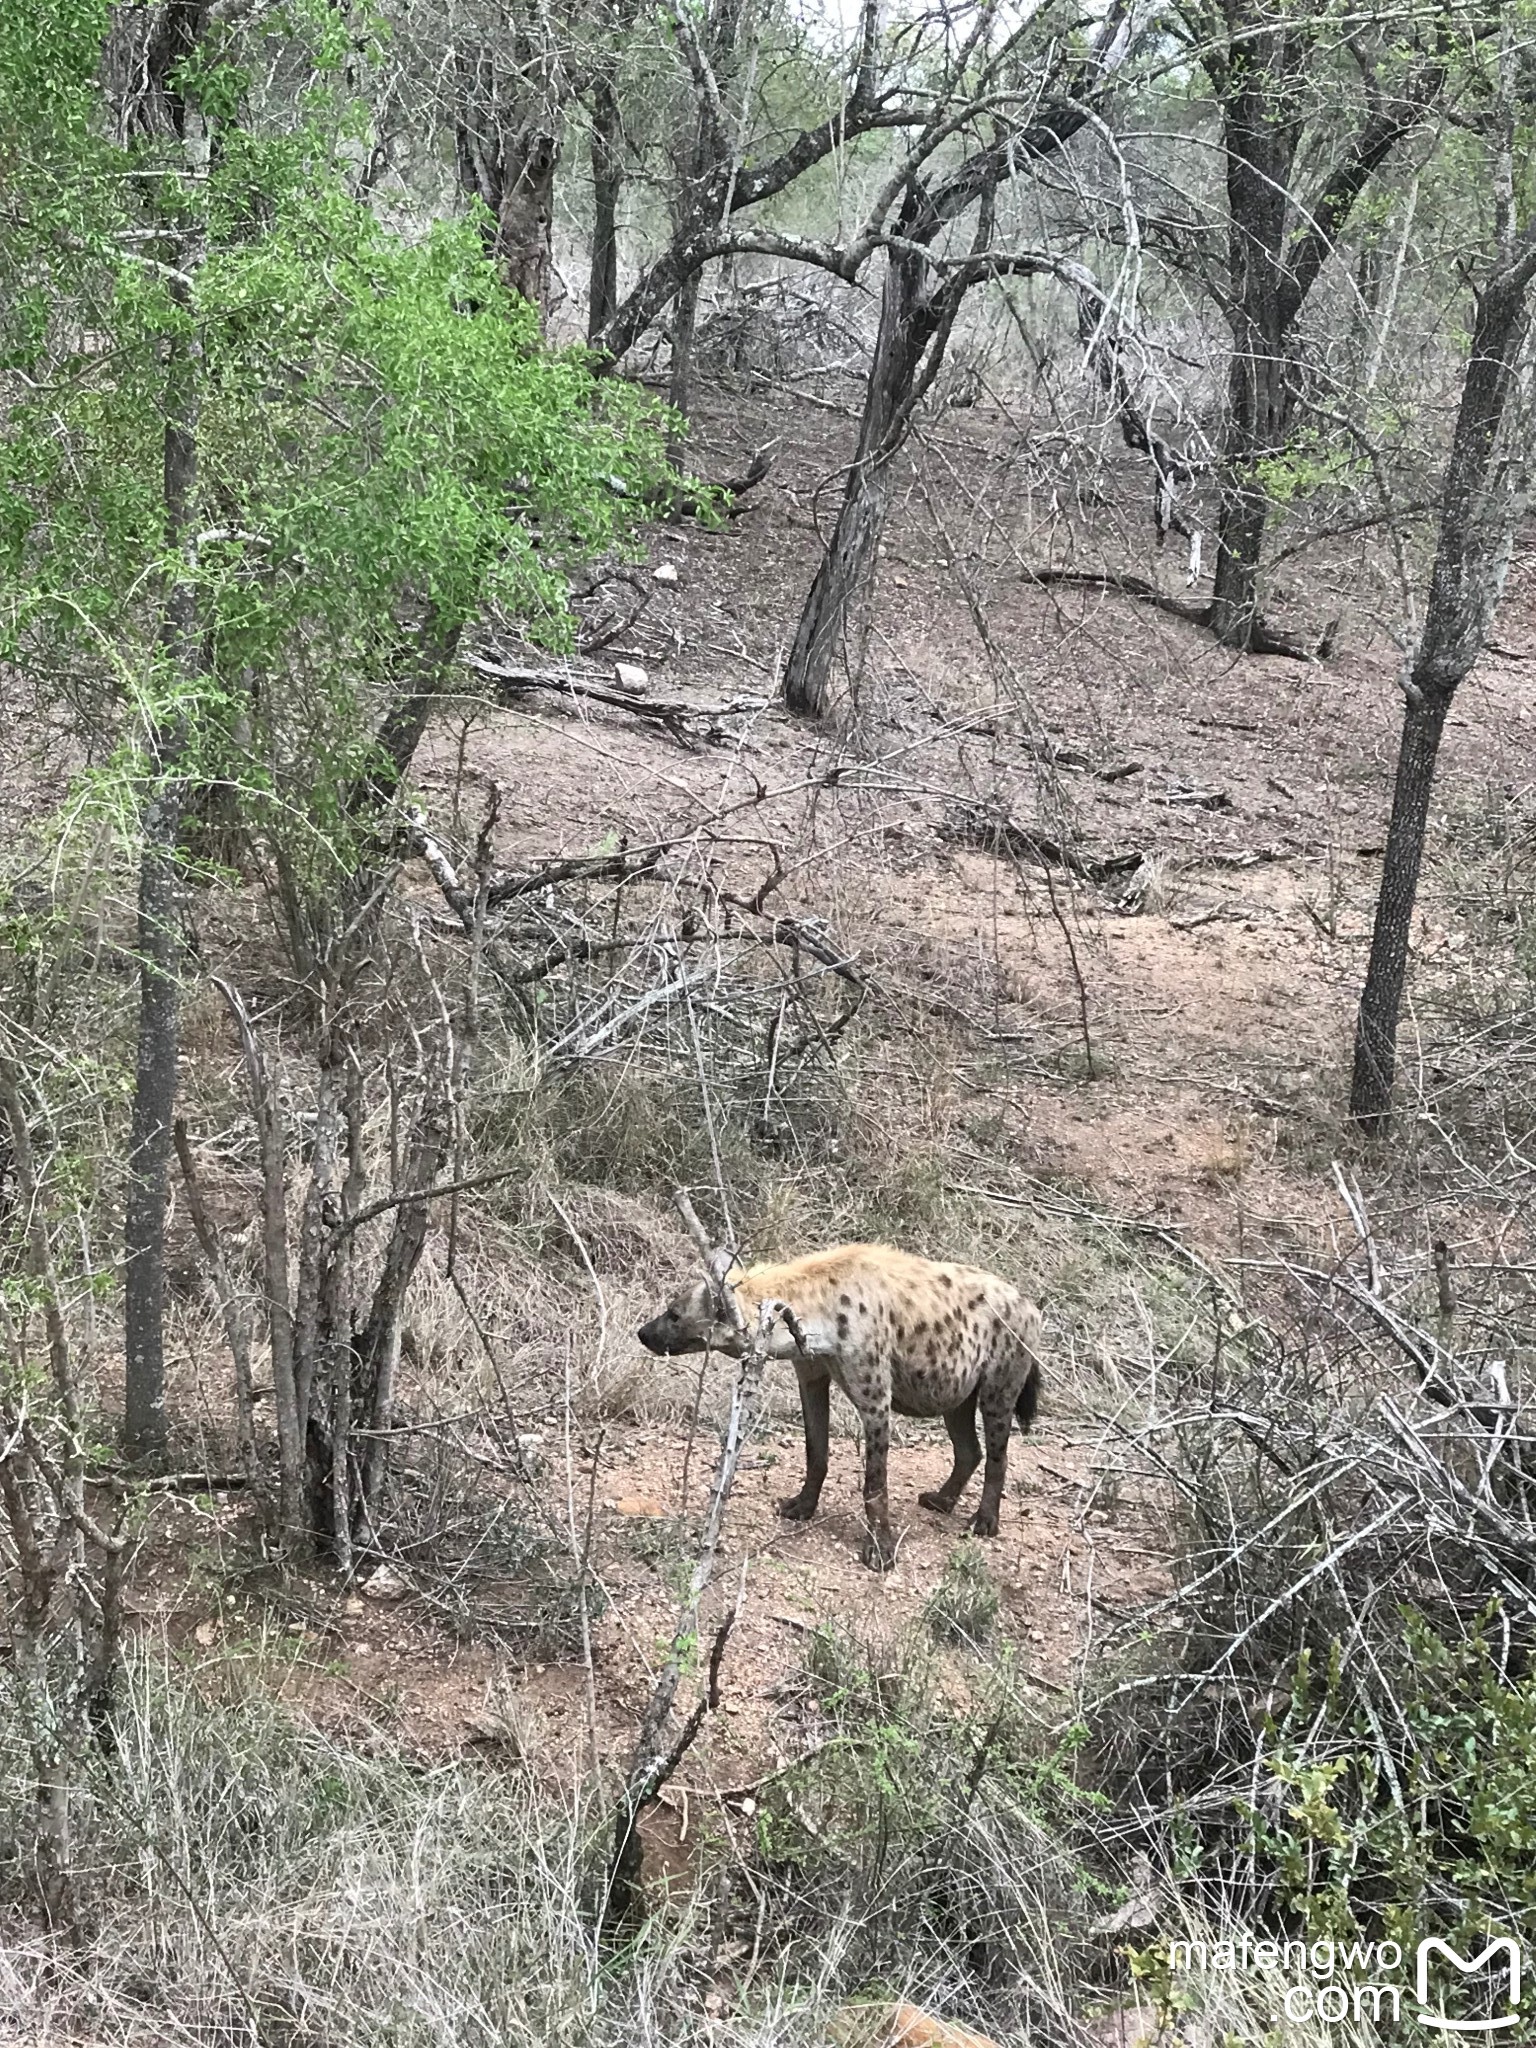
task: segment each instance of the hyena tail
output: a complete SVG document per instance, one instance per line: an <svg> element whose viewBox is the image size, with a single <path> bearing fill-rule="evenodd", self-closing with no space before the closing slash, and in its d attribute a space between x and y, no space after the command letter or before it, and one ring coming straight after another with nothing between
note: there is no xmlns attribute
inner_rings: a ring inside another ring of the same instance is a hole
<svg viewBox="0 0 1536 2048"><path fill-rule="evenodd" d="M1028 1432L1037 1416L1041 1381L1041 1370L1037 1360L1032 1359L1027 1376L1015 1406L1015 1416L1022 1430Z"/></svg>

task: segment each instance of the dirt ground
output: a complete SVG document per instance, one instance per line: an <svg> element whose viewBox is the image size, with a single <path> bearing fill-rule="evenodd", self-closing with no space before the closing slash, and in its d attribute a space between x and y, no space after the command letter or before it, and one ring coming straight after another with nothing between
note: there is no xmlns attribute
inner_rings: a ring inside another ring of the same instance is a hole
<svg viewBox="0 0 1536 2048"><path fill-rule="evenodd" d="M1349 608L1359 559L1343 556L1298 568L1275 598L1287 626L1311 630L1343 611L1337 652L1321 664L1231 657L1193 628L1113 593L1032 583L1023 572L1071 554L1019 423L978 408L933 430L924 473L953 480L937 499L910 480L887 541L857 718L839 738L796 725L768 701L852 432L844 413L771 395L723 397L705 409L696 460L706 473L733 473L752 446L780 439L773 478L723 529L664 528L653 537L645 617L589 667L630 660L647 669L649 694L705 707L747 697L760 705L716 719L720 738L694 748L626 713L541 697L442 723L417 766L433 817L477 822L492 780L503 790L496 854L506 865L695 833L679 859L744 886L783 868L782 909L825 920L867 975L944 1022L960 1052L910 1106L915 1129L935 1114L932 1094L973 1098L992 1123L955 1172L982 1181L1019 1163L1111 1212L1176 1226L1193 1249L1218 1256L1277 1233L1327 1232L1338 1215L1328 1178L1385 824L1400 711L1395 648ZM440 1751L470 1743L535 1752L553 1769L624 1752L676 1611L677 1518L701 1507L714 1439L689 1447L685 1422L617 1420L570 1447L552 1444L539 1488L552 1524L593 1503L593 1556L608 1604L592 1625L593 1671L461 1643L409 1594L326 1593L288 1626L287 1691L328 1724ZM779 1522L771 1501L797 1484L798 1429L780 1404L749 1449L731 1511L717 1597L743 1603L725 1668L725 1701L673 1789L746 1788L810 1739L792 1682L810 1629L831 1618L872 1636L918 1619L962 1531L914 1505L948 1468L941 1431L907 1425L891 1461L901 1556L885 1579L857 1564L857 1446L839 1436L822 1514L806 1528ZM1039 1434L1015 1441L1003 1533L987 1554L1028 1679L1067 1716L1075 1676L1102 1617L1131 1614L1164 1584L1154 1509L1096 1504L1092 1444L1048 1394ZM1536 660L1536 582L1518 565L1490 656L1464 688L1446 742L1439 815L1495 792L1519 802L1534 780L1529 665ZM226 1658L252 1623L187 1565L197 1543L230 1537L239 1511L174 1508L136 1596L193 1660ZM1136 900L964 843L955 821L980 803L1097 858L1134 851L1145 858ZM1454 918L1430 884L1415 939L1420 963L1457 944ZM600 1274L639 1300L645 1275ZM1159 564L1167 588L1183 590L1178 563ZM963 1689L965 1652L948 1662Z"/></svg>

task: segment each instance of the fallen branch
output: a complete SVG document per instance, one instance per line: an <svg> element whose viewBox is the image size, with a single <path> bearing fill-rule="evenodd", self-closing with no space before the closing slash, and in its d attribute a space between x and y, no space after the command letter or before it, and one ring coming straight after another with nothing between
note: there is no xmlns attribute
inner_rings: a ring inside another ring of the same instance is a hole
<svg viewBox="0 0 1536 2048"><path fill-rule="evenodd" d="M1164 593L1146 579L1132 574L1070 570L1025 568L1024 580L1043 586L1062 585L1123 594L1188 623L1207 629L1212 625L1213 605L1177 599ZM1332 648L1337 619L1328 624L1315 643L1307 644L1291 636L1279 634L1261 622L1255 622L1246 652L1307 662L1326 659Z"/></svg>
<svg viewBox="0 0 1536 2048"><path fill-rule="evenodd" d="M532 669L465 655L460 664L493 683L496 702L505 705L528 693L541 691L603 706L660 725L681 744L691 749L702 741L717 742L727 736L718 721L762 711L770 700L756 697L734 699L720 705L700 706L678 700L649 699L567 671Z"/></svg>
<svg viewBox="0 0 1536 2048"><path fill-rule="evenodd" d="M977 846L987 851L1008 853L1046 867L1059 867L1097 884L1134 872L1146 857L1141 851L1129 851L1092 858L1045 834L1017 823L1005 814L983 806L967 806L959 818L941 828L944 838Z"/></svg>
<svg viewBox="0 0 1536 2048"><path fill-rule="evenodd" d="M443 846L429 833L423 813L413 809L405 814L405 840L428 867L466 936L477 946L483 944L486 959L505 988L517 991L544 979L561 966L626 950L633 942L628 938L592 938L582 935L560 938L531 959L520 958L503 939L492 933L488 938L477 923L477 895L465 886ZM615 856L587 862L573 861L551 864L550 880L561 874L613 872L612 863L624 857ZM503 902L539 886L541 877L516 877L504 885ZM648 849L643 861L638 858L632 872L648 871L660 859L663 848Z"/></svg>
<svg viewBox="0 0 1536 2048"><path fill-rule="evenodd" d="M755 451L745 472L734 479L715 481L681 478L673 485L662 484L646 494L645 502L674 519L686 518L737 517L748 508L736 502L766 479L771 470L778 442L772 442Z"/></svg>
<svg viewBox="0 0 1536 2048"><path fill-rule="evenodd" d="M496 878L490 882L486 890L487 907L495 909L522 896L575 881L625 880L653 872L673 842L659 842L634 852L623 850L611 855L581 856L548 862L521 874Z"/></svg>
<svg viewBox="0 0 1536 2048"><path fill-rule="evenodd" d="M1135 575L1073 570L1025 568L1024 580L1043 586L1059 585L1092 589L1130 596L1187 623L1202 626L1210 624L1210 604L1181 600L1167 595L1146 579Z"/></svg>

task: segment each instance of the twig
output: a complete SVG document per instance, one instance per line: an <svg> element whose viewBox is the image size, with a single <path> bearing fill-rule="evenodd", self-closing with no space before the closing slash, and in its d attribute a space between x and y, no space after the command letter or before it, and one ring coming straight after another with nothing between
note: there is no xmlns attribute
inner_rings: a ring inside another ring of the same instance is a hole
<svg viewBox="0 0 1536 2048"><path fill-rule="evenodd" d="M173 1122L173 1140L183 1176L194 1231L204 1252L230 1351L235 1377L237 1442L242 1468L242 1483L257 1487L260 1472L255 1433L253 1379L249 1321L230 1272L219 1233L208 1211L196 1170L185 1119L178 1117Z"/></svg>
<svg viewBox="0 0 1536 2048"><path fill-rule="evenodd" d="M1382 1287L1380 1267L1358 1183L1352 1189L1346 1181L1340 1164L1336 1159L1332 1164L1333 1177L1340 1196L1355 1226L1362 1246L1366 1253L1369 1291L1373 1297L1381 1297Z"/></svg>
<svg viewBox="0 0 1536 2048"><path fill-rule="evenodd" d="M697 1735L705 1716L718 1701L720 1663L734 1614L717 1631L705 1696L696 1704L675 1741L663 1751L660 1738L672 1712L682 1675L697 1646L700 1605L713 1577L725 1515L744 1443L755 1419L761 1381L775 1322L787 1320L798 1344L801 1334L783 1304L765 1300L759 1307L755 1330L749 1330L740 1305L725 1279L733 1259L728 1249L712 1248L686 1192L680 1189L674 1197L680 1216L701 1253L723 1314L743 1348L730 1411L692 1574L668 1654L657 1677L640 1728L624 1794L615 1815L613 1849L599 1920L599 1931L608 1938L630 1923L639 1909L641 1851L639 1820Z"/></svg>

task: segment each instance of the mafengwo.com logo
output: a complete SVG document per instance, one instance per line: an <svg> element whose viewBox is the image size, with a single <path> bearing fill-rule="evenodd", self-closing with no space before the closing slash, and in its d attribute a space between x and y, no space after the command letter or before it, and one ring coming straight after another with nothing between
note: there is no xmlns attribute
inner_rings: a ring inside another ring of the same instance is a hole
<svg viewBox="0 0 1536 2048"><path fill-rule="evenodd" d="M1423 2027L1451 2035L1490 2037L1505 2033L1519 2024L1523 1963L1522 1946L1512 1937L1496 1938L1473 1957L1464 1956L1443 1940L1433 1937L1420 1941L1416 1951L1415 1986L1418 2008L1415 2016ZM1446 1988L1454 1983L1475 1989L1480 1999L1487 1999L1492 2009L1485 2017L1451 2018L1444 2009Z"/></svg>
<svg viewBox="0 0 1536 2048"><path fill-rule="evenodd" d="M1172 1972L1258 1974L1283 1980L1281 2000L1286 2018L1294 2023L1414 2023L1440 2039L1524 2043L1536 2036L1530 2016L1520 2011L1527 1964L1520 1942L1500 1935L1466 1955L1441 1937L1425 1937L1408 1956L1397 1942L1271 1941L1172 1942L1169 1957Z"/></svg>

